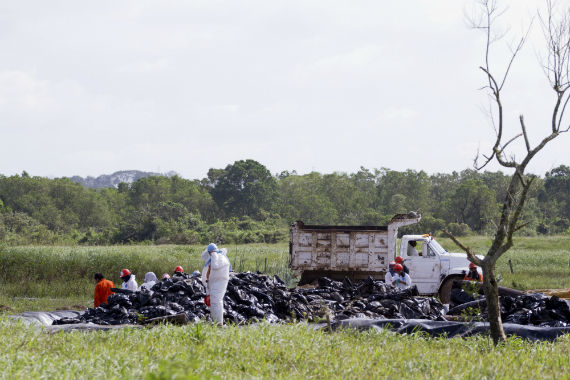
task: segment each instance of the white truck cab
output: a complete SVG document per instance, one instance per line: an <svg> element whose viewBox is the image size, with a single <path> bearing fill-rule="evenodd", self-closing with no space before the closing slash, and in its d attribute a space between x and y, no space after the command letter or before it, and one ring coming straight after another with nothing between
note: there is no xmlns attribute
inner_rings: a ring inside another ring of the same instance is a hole
<svg viewBox="0 0 570 380"><path fill-rule="evenodd" d="M435 294L446 279L458 279L463 277L463 271L468 271L469 261L465 253L451 253L446 250L429 234L422 235L404 235L401 239L399 255L404 259L404 263L409 269L413 283L417 285L418 291L422 294Z"/></svg>

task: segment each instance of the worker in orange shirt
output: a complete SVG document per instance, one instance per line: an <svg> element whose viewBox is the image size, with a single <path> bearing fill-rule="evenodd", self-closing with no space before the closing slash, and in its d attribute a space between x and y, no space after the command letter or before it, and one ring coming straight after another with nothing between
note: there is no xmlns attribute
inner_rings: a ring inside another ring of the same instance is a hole
<svg viewBox="0 0 570 380"><path fill-rule="evenodd" d="M464 279L464 280L469 281L476 281L483 282L483 276L478 272L477 267L474 263L470 263L469 266L469 272L465 274Z"/></svg>
<svg viewBox="0 0 570 380"><path fill-rule="evenodd" d="M107 303L107 297L112 294L114 294L110 289L115 287L113 282L107 279L100 273L95 273L94 278L97 282L95 289L94 296L94 307L98 307L101 303Z"/></svg>

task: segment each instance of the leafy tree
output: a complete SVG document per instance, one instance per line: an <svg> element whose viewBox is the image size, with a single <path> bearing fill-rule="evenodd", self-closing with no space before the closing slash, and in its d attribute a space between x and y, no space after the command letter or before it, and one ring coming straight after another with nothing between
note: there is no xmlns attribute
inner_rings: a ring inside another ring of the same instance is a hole
<svg viewBox="0 0 570 380"><path fill-rule="evenodd" d="M258 217L261 210L271 211L277 198L277 182L265 166L254 160L249 159L234 162L234 164L226 166L223 173L216 170L210 170L209 175L212 174L211 183L213 187L211 192L216 203L228 216L245 216Z"/></svg>
<svg viewBox="0 0 570 380"><path fill-rule="evenodd" d="M429 202L430 187L429 178L424 171L407 170L404 172L399 172L383 168L379 174L378 193L379 203L384 209L384 213L389 214L394 212L394 210L387 209L392 206L392 197L397 194L405 197L407 211L412 211L428 212L430 209L430 200Z"/></svg>
<svg viewBox="0 0 570 380"><path fill-rule="evenodd" d="M557 204L559 209L562 210L562 216L570 220L570 166L562 165L546 173L544 185L545 192L547 199L552 200Z"/></svg>
<svg viewBox="0 0 570 380"><path fill-rule="evenodd" d="M279 181L279 192L281 199L281 208L280 212L286 220L292 222L298 220L302 220L306 223L315 224L335 224L338 220L338 213L334 205L322 189L322 175L316 172L313 172L308 174L300 176L289 176Z"/></svg>
<svg viewBox="0 0 570 380"><path fill-rule="evenodd" d="M492 222L496 216L498 209L493 192L485 186L481 180L477 180L469 179L458 186L449 200L448 218L457 223L463 223L467 225L472 229L479 232L483 232L486 226Z"/></svg>

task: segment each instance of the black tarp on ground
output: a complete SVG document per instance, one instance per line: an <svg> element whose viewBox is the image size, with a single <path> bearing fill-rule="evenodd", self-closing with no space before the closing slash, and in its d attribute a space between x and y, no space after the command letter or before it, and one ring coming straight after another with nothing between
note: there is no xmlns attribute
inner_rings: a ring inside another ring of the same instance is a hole
<svg viewBox="0 0 570 380"><path fill-rule="evenodd" d="M39 326L43 327L48 333L56 333L60 331L83 330L101 330L105 331L115 329L128 327L133 328L138 328L143 326L131 325L101 325L90 323L54 324L55 321L61 322L70 319L74 319L80 316L85 311L56 310L58 311L46 312L42 311L30 312L24 312L20 314L7 316L10 318L23 321L27 324Z"/></svg>
<svg viewBox="0 0 570 380"><path fill-rule="evenodd" d="M44 326L48 326L52 325L54 321L59 320L66 318L73 319L78 317L83 314L83 311L57 310L56 311L48 312L41 311L33 312L25 312L15 315L8 316L11 318L18 319L30 324L35 324Z"/></svg>
<svg viewBox="0 0 570 380"><path fill-rule="evenodd" d="M485 335L489 335L489 324L485 322L465 322L437 321L414 319L377 319L359 318L339 321L330 325L333 330L341 328L352 328L362 330L373 329L377 330L386 329L402 334L409 334L421 331L433 337L445 337L449 338L458 337L467 337L480 334ZM533 341L552 341L564 334L570 334L570 327L542 327L530 326L508 323L504 323L503 328L507 336L516 336Z"/></svg>

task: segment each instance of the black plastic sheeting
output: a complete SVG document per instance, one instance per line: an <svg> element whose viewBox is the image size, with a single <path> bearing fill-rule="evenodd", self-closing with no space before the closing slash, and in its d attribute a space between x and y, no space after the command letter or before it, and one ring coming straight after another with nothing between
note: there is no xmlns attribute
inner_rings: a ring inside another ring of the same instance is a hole
<svg viewBox="0 0 570 380"><path fill-rule="evenodd" d="M509 296L503 296L499 297L500 304L501 318L504 323L511 323L523 325L530 325L544 327L570 327L570 308L568 302L555 296L549 297L540 293L518 295L517 297ZM483 296L477 296L477 300L467 287L455 286L451 289L449 315L471 314L473 316L477 316L483 320L487 320L486 302Z"/></svg>
<svg viewBox="0 0 570 380"><path fill-rule="evenodd" d="M459 337L465 338L476 335L490 335L490 331L489 324L484 322L464 322L436 321L416 319L405 320L399 319L386 319L378 320L372 319L360 318L340 321L331 324L331 329L336 330L342 328L352 328L360 330L366 330L370 329L379 330L386 329L401 334L410 334L421 332L426 334L431 337L444 337L448 338ZM552 341L561 336L570 333L570 327L544 327L528 326L510 323L504 323L503 328L507 336L516 336L527 340L536 341Z"/></svg>
<svg viewBox="0 0 570 380"><path fill-rule="evenodd" d="M36 312L24 312L17 315L8 316L11 318L21 320L25 322L25 323L46 326L52 325L54 321L60 320L64 318L71 318L71 319L79 317L83 312L79 311L61 310L49 312L40 311Z"/></svg>
<svg viewBox="0 0 570 380"><path fill-rule="evenodd" d="M143 326L129 325L99 325L91 323L58 324L53 322L68 318L76 318L83 314L83 311L58 310L50 312L39 311L37 312L25 312L20 314L7 316L16 320L20 320L27 324L43 327L48 333L56 333L60 331L83 330L101 330L105 331L108 330L128 327L131 328L137 328Z"/></svg>
<svg viewBox="0 0 570 380"><path fill-rule="evenodd" d="M319 278L317 287L288 289L278 276L271 277L258 273L232 273L224 299L225 321L239 324L265 320L271 323L297 321L315 322L325 320L332 321L358 317L381 318L420 318L434 320L444 320L444 306L434 298L418 297L417 288L402 289L393 287L371 278L355 283L347 279L343 281L334 281L327 278ZM209 312L203 301L205 290L198 276L187 276L160 281L149 290L133 292L118 289L119 293L109 296L108 303L93 309L87 309L82 315L70 318L62 318L54 322L55 325L80 323L93 323L101 325L144 324L153 318L170 317L184 313L190 322L209 319Z"/></svg>

